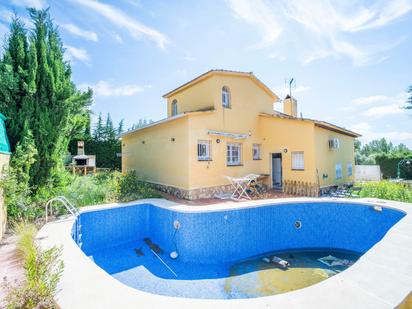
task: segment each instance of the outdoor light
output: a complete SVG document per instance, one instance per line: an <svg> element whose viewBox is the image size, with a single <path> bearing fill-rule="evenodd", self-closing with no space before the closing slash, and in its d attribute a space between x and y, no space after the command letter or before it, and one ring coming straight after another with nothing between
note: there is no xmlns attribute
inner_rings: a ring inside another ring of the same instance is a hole
<svg viewBox="0 0 412 309"><path fill-rule="evenodd" d="M216 143L220 143L222 141L220 139L216 139Z"/></svg>
<svg viewBox="0 0 412 309"><path fill-rule="evenodd" d="M174 136L173 138L172 136L171 141L174 142L175 140Z"/></svg>
<svg viewBox="0 0 412 309"><path fill-rule="evenodd" d="M288 149L286 148L282 151L286 154L288 151Z"/></svg>
<svg viewBox="0 0 412 309"><path fill-rule="evenodd" d="M399 160L397 167L397 179L400 179L400 170L402 165L408 165L408 167L411 163L410 159L404 159L400 161Z"/></svg>
<svg viewBox="0 0 412 309"><path fill-rule="evenodd" d="M252 136L252 133L249 129L248 135L251 136Z"/></svg>

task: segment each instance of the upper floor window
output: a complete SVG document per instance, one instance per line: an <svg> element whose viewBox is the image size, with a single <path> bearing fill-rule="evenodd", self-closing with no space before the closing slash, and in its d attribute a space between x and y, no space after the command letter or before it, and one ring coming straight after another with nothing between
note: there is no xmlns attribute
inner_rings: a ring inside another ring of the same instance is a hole
<svg viewBox="0 0 412 309"><path fill-rule="evenodd" d="M174 116L178 114L178 110L177 101L176 99L174 100L173 100L171 108L171 115Z"/></svg>
<svg viewBox="0 0 412 309"><path fill-rule="evenodd" d="M227 146L227 165L240 165L241 163L241 144L237 143L228 143Z"/></svg>
<svg viewBox="0 0 412 309"><path fill-rule="evenodd" d="M292 170L304 170L304 152L300 152L301 151L297 152L293 152L291 153L292 165Z"/></svg>
<svg viewBox="0 0 412 309"><path fill-rule="evenodd" d="M261 150L260 152L261 145L259 144L253 144L253 160L260 160L261 158Z"/></svg>
<svg viewBox="0 0 412 309"><path fill-rule="evenodd" d="M222 89L222 106L226 108L230 108L230 91L228 87L226 86L225 85Z"/></svg>
<svg viewBox="0 0 412 309"><path fill-rule="evenodd" d="M211 153L210 149L211 144L210 141L208 141L202 140L204 141L198 141L197 151L198 155L198 160L201 161L207 161L211 160Z"/></svg>

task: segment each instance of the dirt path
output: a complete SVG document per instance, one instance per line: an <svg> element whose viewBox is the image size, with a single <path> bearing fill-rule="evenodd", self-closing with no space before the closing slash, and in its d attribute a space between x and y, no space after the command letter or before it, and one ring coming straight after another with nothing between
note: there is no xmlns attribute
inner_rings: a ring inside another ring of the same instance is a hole
<svg viewBox="0 0 412 309"><path fill-rule="evenodd" d="M22 266L22 261L17 251L16 244L18 237L15 235L6 234L0 242L0 308L3 308L4 304L3 303L5 295L4 287L3 286L4 278L6 278L8 282L14 285L16 281L20 281L24 276L24 272Z"/></svg>

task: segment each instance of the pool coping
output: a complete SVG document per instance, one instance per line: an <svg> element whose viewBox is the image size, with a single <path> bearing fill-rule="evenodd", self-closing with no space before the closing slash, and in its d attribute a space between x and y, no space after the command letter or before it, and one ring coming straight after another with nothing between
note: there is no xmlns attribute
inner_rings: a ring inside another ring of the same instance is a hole
<svg viewBox="0 0 412 309"><path fill-rule="evenodd" d="M66 266L59 285L56 301L61 309L82 308L153 308L235 308L368 308L394 308L405 298L412 289L412 204L392 201L367 198L357 199L313 198L284 198L278 199L258 200L197 206L184 205L162 199L147 199L124 203L117 203L85 207L80 211L85 212L141 204L149 204L179 212L203 212L232 210L271 205L282 205L286 203L325 202L355 203L367 206L379 206L403 211L406 215L388 231L386 235L360 258L353 266L343 272L317 284L298 290L278 295L249 299L197 299L181 298L152 294L129 287L118 281L95 264L80 250L71 238L70 233L74 218L70 217L46 224L38 233L39 243L44 249L55 245L62 246L62 258Z"/></svg>

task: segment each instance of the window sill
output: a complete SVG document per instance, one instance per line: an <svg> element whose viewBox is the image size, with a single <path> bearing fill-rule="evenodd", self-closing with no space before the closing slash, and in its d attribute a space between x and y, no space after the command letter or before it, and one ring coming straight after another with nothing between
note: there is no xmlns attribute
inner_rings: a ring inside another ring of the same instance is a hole
<svg viewBox="0 0 412 309"><path fill-rule="evenodd" d="M304 171L304 169L290 169L293 171Z"/></svg>
<svg viewBox="0 0 412 309"><path fill-rule="evenodd" d="M257 159L252 159L255 161L263 160L260 158L255 158Z"/></svg>
<svg viewBox="0 0 412 309"><path fill-rule="evenodd" d="M243 166L243 164L229 164L231 165L227 164L227 167L234 167L239 166Z"/></svg>
<svg viewBox="0 0 412 309"><path fill-rule="evenodd" d="M214 161L212 159L198 159L198 162L207 162Z"/></svg>

